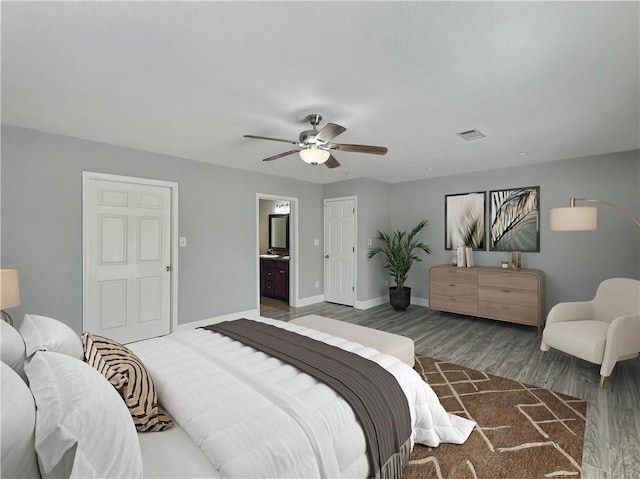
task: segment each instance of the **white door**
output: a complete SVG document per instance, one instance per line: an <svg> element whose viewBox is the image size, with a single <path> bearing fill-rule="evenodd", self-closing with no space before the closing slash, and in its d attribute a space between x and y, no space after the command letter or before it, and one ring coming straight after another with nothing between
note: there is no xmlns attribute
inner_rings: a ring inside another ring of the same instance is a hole
<svg viewBox="0 0 640 479"><path fill-rule="evenodd" d="M83 326L84 330L125 343L170 333L171 304L171 187L132 182L85 178L83 185L84 285Z"/></svg>
<svg viewBox="0 0 640 479"><path fill-rule="evenodd" d="M333 199L324 201L324 246L325 250L324 267L324 297L325 301L354 306L355 281L355 198Z"/></svg>

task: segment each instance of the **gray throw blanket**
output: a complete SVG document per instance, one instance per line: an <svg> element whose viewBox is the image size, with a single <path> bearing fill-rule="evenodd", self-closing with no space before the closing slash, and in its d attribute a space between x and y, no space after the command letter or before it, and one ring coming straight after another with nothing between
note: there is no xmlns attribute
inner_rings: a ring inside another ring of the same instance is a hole
<svg viewBox="0 0 640 479"><path fill-rule="evenodd" d="M376 363L358 355L296 333L263 323L246 319L241 319L209 325L203 328L229 337L286 362L330 386L350 404L365 434L370 465L370 478L400 478L410 456L411 419L407 400L400 386L390 373Z"/></svg>

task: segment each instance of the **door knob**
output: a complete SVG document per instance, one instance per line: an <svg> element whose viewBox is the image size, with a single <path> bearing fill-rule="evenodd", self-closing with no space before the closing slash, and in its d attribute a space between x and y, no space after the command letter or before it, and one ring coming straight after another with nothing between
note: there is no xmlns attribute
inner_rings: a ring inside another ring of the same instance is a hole
<svg viewBox="0 0 640 479"><path fill-rule="evenodd" d="M328 260L329 256L328 254L324 256L326 257L324 258L327 258Z"/></svg>

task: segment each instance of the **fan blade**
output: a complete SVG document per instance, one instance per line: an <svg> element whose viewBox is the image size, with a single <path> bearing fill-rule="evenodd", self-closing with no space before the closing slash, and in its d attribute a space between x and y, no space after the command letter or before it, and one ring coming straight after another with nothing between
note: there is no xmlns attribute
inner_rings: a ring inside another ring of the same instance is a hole
<svg viewBox="0 0 640 479"><path fill-rule="evenodd" d="M292 150L282 153L263 159L262 161L272 161L291 154L299 152L299 150L295 149L297 150Z"/></svg>
<svg viewBox="0 0 640 479"><path fill-rule="evenodd" d="M242 136L246 138L259 139L275 141L278 141L292 144L296 145L299 143L296 141L294 141L282 139L267 137L252 135L244 135Z"/></svg>
<svg viewBox="0 0 640 479"><path fill-rule="evenodd" d="M388 150L386 147L378 146L365 145L345 144L330 144L325 146L329 147L329 148L341 151L356 152L373 154L382 155L386 154Z"/></svg>
<svg viewBox="0 0 640 479"><path fill-rule="evenodd" d="M329 168L333 168L341 166L340 165L340 163L333 156L332 154L325 162L324 164Z"/></svg>
<svg viewBox="0 0 640 479"><path fill-rule="evenodd" d="M323 143L327 143L337 136L343 133L346 129L345 127L332 123L327 123L318 133L316 136L316 141Z"/></svg>

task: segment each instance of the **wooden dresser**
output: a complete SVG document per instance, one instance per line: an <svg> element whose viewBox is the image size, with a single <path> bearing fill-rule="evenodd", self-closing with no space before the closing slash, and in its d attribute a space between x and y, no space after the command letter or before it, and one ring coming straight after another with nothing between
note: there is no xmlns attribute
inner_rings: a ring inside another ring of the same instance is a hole
<svg viewBox="0 0 640 479"><path fill-rule="evenodd" d="M429 309L451 312L535 326L540 329L544 322L545 314L544 287L544 272L536 269L508 270L495 267L480 267L462 268L446 265L430 267L429 278Z"/></svg>

